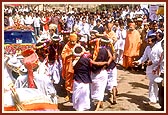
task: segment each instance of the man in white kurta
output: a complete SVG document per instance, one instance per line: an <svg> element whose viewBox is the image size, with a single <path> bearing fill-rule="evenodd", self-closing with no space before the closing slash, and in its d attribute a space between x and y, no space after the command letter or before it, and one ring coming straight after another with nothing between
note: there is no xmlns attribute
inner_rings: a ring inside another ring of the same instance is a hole
<svg viewBox="0 0 168 115"><path fill-rule="evenodd" d="M160 51L160 55L162 51L161 52L162 48L159 48L157 44L154 44L157 42L155 41L154 40L152 44L154 45L147 46L142 57L136 62L140 64L143 62L147 61L146 75L148 76L149 80L149 99L151 103L156 103L158 98L158 86L156 82L154 82L154 79L158 76L154 74L153 75L153 70L159 61L159 57L157 55ZM151 38L148 38L148 42L149 44L149 39Z"/></svg>
<svg viewBox="0 0 168 115"><path fill-rule="evenodd" d="M123 25L120 25L120 28L116 31L116 35L118 39L116 42L114 46L117 54L116 61L116 63L122 64L123 60L123 54L125 43L126 34L126 30L125 30Z"/></svg>

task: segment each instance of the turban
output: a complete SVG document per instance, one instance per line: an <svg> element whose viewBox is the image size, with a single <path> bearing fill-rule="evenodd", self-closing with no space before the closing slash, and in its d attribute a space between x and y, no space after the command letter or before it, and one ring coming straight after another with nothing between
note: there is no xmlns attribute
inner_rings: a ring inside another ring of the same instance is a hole
<svg viewBox="0 0 168 115"><path fill-rule="evenodd" d="M32 50L28 50L30 49L23 51L22 54L24 56L23 63L25 66L28 72L28 87L31 88L35 88L35 84L33 80L34 79L33 70L34 69L38 67L38 60L39 62L37 54Z"/></svg>
<svg viewBox="0 0 168 115"><path fill-rule="evenodd" d="M57 26L56 24L50 24L49 27L49 29L54 30L56 30Z"/></svg>
<svg viewBox="0 0 168 115"><path fill-rule="evenodd" d="M69 39L71 41L77 41L77 35L75 34L70 34Z"/></svg>

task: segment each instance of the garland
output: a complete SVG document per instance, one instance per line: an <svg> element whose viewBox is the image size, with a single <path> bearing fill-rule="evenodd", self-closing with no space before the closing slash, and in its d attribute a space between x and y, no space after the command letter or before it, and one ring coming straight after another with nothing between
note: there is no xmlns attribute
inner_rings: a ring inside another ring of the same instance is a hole
<svg viewBox="0 0 168 115"><path fill-rule="evenodd" d="M34 44L23 44L25 45L21 44L11 44L9 45L10 44L4 46L4 50L6 54L15 54L26 50L27 49L31 49L35 47Z"/></svg>
<svg viewBox="0 0 168 115"><path fill-rule="evenodd" d="M79 44L77 44L73 47L72 52L72 54L77 57L79 57L86 51L84 47ZM76 53L75 50L76 47L78 47L82 48L82 52L80 53Z"/></svg>

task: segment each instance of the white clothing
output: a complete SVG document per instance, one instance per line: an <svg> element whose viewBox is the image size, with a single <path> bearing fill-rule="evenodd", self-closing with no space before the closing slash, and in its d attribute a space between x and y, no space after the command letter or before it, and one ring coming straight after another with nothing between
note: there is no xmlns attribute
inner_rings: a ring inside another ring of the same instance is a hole
<svg viewBox="0 0 168 115"><path fill-rule="evenodd" d="M38 72L33 72L34 78L34 80L33 80L37 88L38 89L44 94L51 98L53 98L56 100L54 101L57 105L57 98L55 98L56 95L56 91L51 81L48 76L44 75L43 76L37 73ZM28 75L26 74L19 76L16 81L15 83L15 87L18 88L28 88L28 83L27 78L28 80ZM50 96L52 95L55 95L54 97Z"/></svg>
<svg viewBox="0 0 168 115"><path fill-rule="evenodd" d="M141 65L142 62L144 62L148 59L152 61L153 64L149 66L147 66L146 71L146 73L152 73L152 69L153 71L156 65L157 66L158 63L160 58L159 58L161 54L162 50L163 51L161 47L160 49L156 43L151 49L150 46L148 46L146 47L143 55L138 61Z"/></svg>
<svg viewBox="0 0 168 115"><path fill-rule="evenodd" d="M8 14L12 13L12 8L9 8L8 10Z"/></svg>
<svg viewBox="0 0 168 115"><path fill-rule="evenodd" d="M148 45L145 49L145 50L142 57L138 60L139 64L141 64L146 61L148 60L146 59L149 59L152 48L149 46ZM152 65L148 66L147 65L146 72L147 73L152 73Z"/></svg>
<svg viewBox="0 0 168 115"><path fill-rule="evenodd" d="M50 77L46 74L48 74L48 68L45 64L47 60L45 60L41 63L39 63L39 67L36 72L35 70L33 73L34 78L34 82L37 88L38 89L46 95L51 98L52 101L57 104L57 102L56 93L57 93L54 87L52 81L51 83ZM15 83L15 87L18 88L28 88L28 81L27 83L28 75L26 74L19 76L16 81Z"/></svg>
<svg viewBox="0 0 168 115"><path fill-rule="evenodd" d="M88 23L81 23L79 26L80 33L83 34L88 34L88 36L90 32L89 29L90 28Z"/></svg>
<svg viewBox="0 0 168 115"><path fill-rule="evenodd" d="M124 28L122 31L119 29L117 29L116 34L116 35L118 39L115 44L115 46L114 44L115 50L124 50L125 42L126 35L126 31Z"/></svg>
<svg viewBox="0 0 168 115"><path fill-rule="evenodd" d="M116 63L121 63L122 65L123 58L123 54L125 43L126 34L126 30L124 28L121 32L120 27L118 30L117 28L116 35L118 39L114 45L115 50L117 54L116 61Z"/></svg>
<svg viewBox="0 0 168 115"><path fill-rule="evenodd" d="M163 56L160 63L160 71L161 73L164 73L164 54L163 54ZM164 52L163 52L164 53Z"/></svg>
<svg viewBox="0 0 168 115"><path fill-rule="evenodd" d="M23 16L20 16L20 24L24 25L24 20L25 20Z"/></svg>
<svg viewBox="0 0 168 115"><path fill-rule="evenodd" d="M20 101L23 105L27 105L39 103L54 104L47 96L42 93L41 92L40 90L32 88L17 88L16 91ZM4 93L3 97L5 98L3 98L4 102L4 107L8 107L13 106L13 107L15 106L15 102L14 101L11 93L13 92L11 91L7 91L9 92ZM58 111L57 108L53 109L52 108L50 109L46 109L44 107L42 111ZM38 111L41 111L41 109L39 108L40 110Z"/></svg>
<svg viewBox="0 0 168 115"><path fill-rule="evenodd" d="M89 28L90 28L88 23L86 23L82 24L84 23L80 24L79 28L80 32L80 34L85 35L83 34L87 35L85 34L90 35L90 33ZM82 41L86 43L87 41L87 37L80 37L82 38L78 41Z"/></svg>
<svg viewBox="0 0 168 115"><path fill-rule="evenodd" d="M148 76L149 80L149 100L152 102L156 103L158 98L158 86L156 82L154 82L154 80L157 76L152 73L153 69L154 71L155 63L151 64L153 65L147 66L146 71L146 75ZM143 56L137 61L141 64L143 62L144 62L148 59L152 61L153 62L157 61L156 52L157 51L156 48L156 43L152 48L149 46L147 46L145 50Z"/></svg>
<svg viewBox="0 0 168 115"><path fill-rule="evenodd" d="M33 22L33 18L30 16L26 16L24 21L25 21L26 26L27 25L31 25Z"/></svg>
<svg viewBox="0 0 168 115"><path fill-rule="evenodd" d="M114 88L113 87L118 85L117 80L117 67L113 67L115 68L108 70L110 71L106 71L108 72L108 77L106 89L110 91Z"/></svg>
<svg viewBox="0 0 168 115"><path fill-rule="evenodd" d="M71 17L67 17L67 21L66 22L68 30L70 30L72 33L72 28L74 24L74 19L71 15Z"/></svg>
<svg viewBox="0 0 168 115"><path fill-rule="evenodd" d="M92 29L96 26L96 22L95 20L93 25L91 24L89 24L89 30L94 30Z"/></svg>
<svg viewBox="0 0 168 115"><path fill-rule="evenodd" d="M124 10L121 15L122 18L126 18L124 17L131 12L128 10L129 11Z"/></svg>
<svg viewBox="0 0 168 115"><path fill-rule="evenodd" d="M54 84L58 84L60 81L60 75L59 68L59 64L55 59L55 63L51 65L50 64L46 65L48 66L48 75L52 81L52 78L54 80Z"/></svg>
<svg viewBox="0 0 168 115"><path fill-rule="evenodd" d="M35 17L33 18L34 26L35 27L40 27L41 19L40 17Z"/></svg>
<svg viewBox="0 0 168 115"><path fill-rule="evenodd" d="M14 21L12 17L9 17L9 26L13 26L14 25Z"/></svg>
<svg viewBox="0 0 168 115"><path fill-rule="evenodd" d="M4 76L3 81L4 92L11 90L10 89L10 83L12 85L15 81L15 80L12 75L12 70L9 69L6 64L6 62L5 60L4 67L4 72L3 70L4 75L2 76Z"/></svg>
<svg viewBox="0 0 168 115"><path fill-rule="evenodd" d="M26 6L23 10L23 12L29 12L29 8L27 7Z"/></svg>
<svg viewBox="0 0 168 115"><path fill-rule="evenodd" d="M80 82L80 83L76 81L74 81L73 86L73 94L72 96L73 108L78 111L82 111L90 109L91 105L90 107L90 92L89 83L84 83Z"/></svg>
<svg viewBox="0 0 168 115"><path fill-rule="evenodd" d="M145 74L148 76L149 80L149 98L150 102L152 102L156 103L158 99L158 86L156 82L154 80L157 76L158 75L154 75L151 73L147 73L149 74Z"/></svg>
<svg viewBox="0 0 168 115"><path fill-rule="evenodd" d="M163 51L161 44L162 40L158 42L153 46L152 50L153 49L151 53L153 54L153 56L152 54L153 58L152 62L154 66L154 68L156 68L159 62L161 54Z"/></svg>
<svg viewBox="0 0 168 115"><path fill-rule="evenodd" d="M101 70L100 73L96 74L92 72L91 75L92 82L91 87L91 98L94 99L101 101L103 101L104 97L105 87L106 89L107 81L108 77L107 70Z"/></svg>

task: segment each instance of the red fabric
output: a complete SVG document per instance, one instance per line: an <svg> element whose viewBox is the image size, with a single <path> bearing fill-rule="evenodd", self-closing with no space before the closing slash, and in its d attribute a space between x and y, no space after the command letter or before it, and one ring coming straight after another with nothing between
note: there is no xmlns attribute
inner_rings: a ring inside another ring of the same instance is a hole
<svg viewBox="0 0 168 115"><path fill-rule="evenodd" d="M50 17L45 17L45 20L42 19L43 23L44 23L43 26L46 32L49 28L49 25Z"/></svg>
<svg viewBox="0 0 168 115"><path fill-rule="evenodd" d="M33 73L33 67L31 63L26 63L26 67L28 70L28 87L31 88L35 88L35 85L33 81L34 78Z"/></svg>
<svg viewBox="0 0 168 115"><path fill-rule="evenodd" d="M33 51L35 50L30 49L26 49L28 50L23 51L22 54L23 57L27 57L35 52Z"/></svg>
<svg viewBox="0 0 168 115"><path fill-rule="evenodd" d="M32 52L26 51L28 52L24 54L28 57L25 57L23 60L23 62L28 71L28 84L29 88L35 88L36 87L33 81L34 78L33 73L33 69L35 69L38 65L38 57L36 53L29 54Z"/></svg>
<svg viewBox="0 0 168 115"><path fill-rule="evenodd" d="M26 111L33 111L31 110L35 111L44 110L42 111L53 110L57 111L58 109L58 105L54 104L46 103L31 103L33 104L22 105L25 112ZM14 106L7 106L9 107L4 107L4 111L17 111L16 107Z"/></svg>

